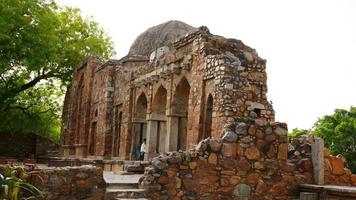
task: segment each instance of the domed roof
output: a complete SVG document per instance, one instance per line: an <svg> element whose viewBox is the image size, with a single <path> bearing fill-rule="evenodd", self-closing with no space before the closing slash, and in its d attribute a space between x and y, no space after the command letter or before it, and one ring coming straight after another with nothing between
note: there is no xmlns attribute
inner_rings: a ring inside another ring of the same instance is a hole
<svg viewBox="0 0 356 200"><path fill-rule="evenodd" d="M185 23L180 21L172 20L152 27L148 29L137 37L131 46L129 51L129 55L141 55L148 56L159 47L166 46L171 47L173 42L188 33L195 31L197 29Z"/></svg>

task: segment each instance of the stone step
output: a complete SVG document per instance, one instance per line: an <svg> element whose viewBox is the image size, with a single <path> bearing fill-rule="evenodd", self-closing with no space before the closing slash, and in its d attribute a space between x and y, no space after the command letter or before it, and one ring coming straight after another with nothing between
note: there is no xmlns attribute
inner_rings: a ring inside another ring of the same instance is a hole
<svg viewBox="0 0 356 200"><path fill-rule="evenodd" d="M111 184L107 184L106 187L108 189L138 189L139 187L138 188L138 183L109 183Z"/></svg>
<svg viewBox="0 0 356 200"><path fill-rule="evenodd" d="M124 161L123 166L124 173L129 174L131 173L136 174L143 174L146 166L148 166L149 162L147 161Z"/></svg>
<svg viewBox="0 0 356 200"><path fill-rule="evenodd" d="M134 175L135 173L134 172L120 171L118 172L114 172L115 174L120 175ZM141 172L141 174L142 174L142 173Z"/></svg>
<svg viewBox="0 0 356 200"><path fill-rule="evenodd" d="M137 173L141 173L141 175L144 171L144 166L142 165L124 165L124 171L128 172Z"/></svg>
<svg viewBox="0 0 356 200"><path fill-rule="evenodd" d="M145 198L146 196L145 190L143 189L106 189L105 199L107 200L116 199L128 198L131 199Z"/></svg>
<svg viewBox="0 0 356 200"><path fill-rule="evenodd" d="M104 171L103 176L106 183L107 189L138 189L138 182L141 176L142 178L143 174L119 175L114 173L110 171Z"/></svg>

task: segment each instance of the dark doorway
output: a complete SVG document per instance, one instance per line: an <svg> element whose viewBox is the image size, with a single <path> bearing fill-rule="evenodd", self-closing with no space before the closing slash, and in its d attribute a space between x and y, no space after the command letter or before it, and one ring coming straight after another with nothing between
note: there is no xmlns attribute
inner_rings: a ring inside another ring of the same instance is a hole
<svg viewBox="0 0 356 200"><path fill-rule="evenodd" d="M97 122L93 122L92 124L90 136L89 152L89 155L94 155L95 153L95 139L97 131Z"/></svg>
<svg viewBox="0 0 356 200"><path fill-rule="evenodd" d="M210 93L207 99L206 104L206 105L204 121L203 138L200 139L204 139L213 136L211 135L212 129L212 124L213 106L213 98L211 94Z"/></svg>

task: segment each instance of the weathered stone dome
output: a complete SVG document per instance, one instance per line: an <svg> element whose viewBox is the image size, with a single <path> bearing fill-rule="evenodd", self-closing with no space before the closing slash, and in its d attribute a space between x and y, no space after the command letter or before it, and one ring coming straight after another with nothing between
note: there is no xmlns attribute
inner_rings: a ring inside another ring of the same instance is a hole
<svg viewBox="0 0 356 200"><path fill-rule="evenodd" d="M166 46L171 47L173 42L177 39L197 29L185 23L180 21L173 20L151 27L137 37L131 46L128 55L138 55L149 56L151 52L155 51L158 47Z"/></svg>

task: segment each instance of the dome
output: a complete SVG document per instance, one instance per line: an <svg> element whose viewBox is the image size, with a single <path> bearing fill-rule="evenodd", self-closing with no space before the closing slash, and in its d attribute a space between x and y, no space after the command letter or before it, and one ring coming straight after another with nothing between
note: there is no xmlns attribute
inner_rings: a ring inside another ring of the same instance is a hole
<svg viewBox="0 0 356 200"><path fill-rule="evenodd" d="M185 23L180 21L172 20L152 27L148 29L137 37L131 46L128 55L138 55L149 56L151 52L155 51L158 47L166 46L171 47L173 42L181 37L186 35L188 33L195 31L197 29Z"/></svg>

